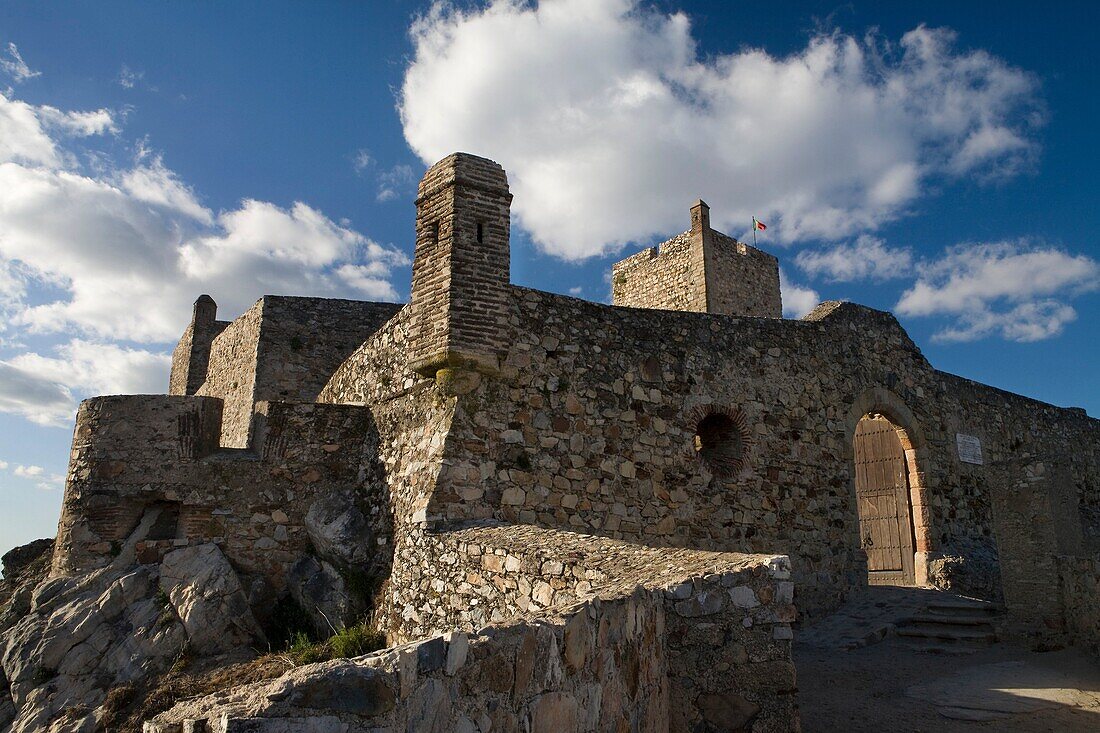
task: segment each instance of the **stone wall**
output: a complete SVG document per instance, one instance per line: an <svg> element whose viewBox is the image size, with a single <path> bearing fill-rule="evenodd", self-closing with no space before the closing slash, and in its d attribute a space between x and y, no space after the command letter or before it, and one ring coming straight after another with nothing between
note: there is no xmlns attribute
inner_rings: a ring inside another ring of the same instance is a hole
<svg viewBox="0 0 1100 733"><path fill-rule="evenodd" d="M1085 647L1100 660L1100 557L1063 556L1057 557L1058 580L1060 588L1060 595L1064 616L1064 627L1073 641Z"/></svg>
<svg viewBox="0 0 1100 733"><path fill-rule="evenodd" d="M449 632L364 657L301 667L276 680L182 703L146 724L151 733L176 733L200 719L213 731L282 731L292 728L354 732L371 730L478 731L565 733L598 730L669 731L676 733L704 730L798 731L788 627L776 623L772 600L785 593L783 562L723 556L711 553L712 567L703 575L692 576L692 568L669 568L662 587L635 584L634 579L622 578L594 591L584 599L481 628L476 633ZM655 579L661 572L642 573Z"/></svg>
<svg viewBox="0 0 1100 733"><path fill-rule="evenodd" d="M222 446L242 448L250 443L253 407L259 401L309 402L314 400L334 370L344 361L375 331L402 307L396 304L268 295L264 297L212 339L205 379L196 394L222 398L225 403ZM192 329L188 329L176 351L182 353Z"/></svg>
<svg viewBox="0 0 1100 733"><path fill-rule="evenodd" d="M401 305L335 299L265 296L263 300L263 317L260 331L255 400L309 402L315 400L333 372L373 333L399 311Z"/></svg>
<svg viewBox="0 0 1100 733"><path fill-rule="evenodd" d="M224 402L221 441L222 446L242 448L248 446L251 433L251 420L255 396L255 382L264 302L262 299L233 321L212 340L205 380L196 395L220 398Z"/></svg>
<svg viewBox="0 0 1100 733"><path fill-rule="evenodd" d="M706 284L702 249L690 230L614 264L612 271L612 301L616 306L698 312L707 312Z"/></svg>
<svg viewBox="0 0 1100 733"><path fill-rule="evenodd" d="M441 469L423 480L432 499L424 518L437 527L486 520L560 528L655 546L791 554L804 607L812 614L835 605L850 587L866 582L854 496L851 440L857 420L866 412L881 411L906 430L918 565L925 568L938 557L968 557L986 546L996 558L990 495L1002 485L988 464L1022 454L1074 448L1079 456L1071 473L1081 506L1097 506L1100 447L1098 423L1077 411L1061 409L933 370L891 315L850 304L826 304L803 322L622 309L512 287L511 344L498 376L476 379L472 391L455 396L448 382L425 382L401 367L399 325L384 330L338 370L321 397L332 402L401 403L403 390L428 390L440 404L453 404L454 416L443 427ZM743 463L732 475L715 473L695 450L695 432L702 417L718 412L732 415L740 433ZM961 462L956 444L958 433L977 436L983 446L983 465ZM998 591L988 568L971 586ZM388 344L372 358L366 351Z"/></svg>
<svg viewBox="0 0 1100 733"><path fill-rule="evenodd" d="M191 321L173 352L168 394L173 395L194 395L205 381L213 339L228 326L228 322L216 320L216 303L207 295L202 295L195 302Z"/></svg>
<svg viewBox="0 0 1100 733"><path fill-rule="evenodd" d="M707 250L706 275L708 299L708 312L725 315L741 315L774 318L782 318L782 308L778 261L774 256L713 230L710 234L713 243Z"/></svg>
<svg viewBox="0 0 1100 733"><path fill-rule="evenodd" d="M257 434L248 450L218 448L220 399L206 397L115 396L86 400L79 410L53 565L54 574L75 574L106 566L149 509L159 509L162 517L136 547L141 564L159 562L164 553L180 547L211 542L217 544L233 564L252 581L252 599L260 608L287 590L288 576L306 556L327 557L309 518L334 499L346 511L357 505L363 507L364 520L357 534L342 537L360 572L383 577L392 563L392 520L387 497L371 494L378 482L364 481L361 476L379 470L363 456L378 454L378 437L369 411L363 407L265 402L257 403Z"/></svg>

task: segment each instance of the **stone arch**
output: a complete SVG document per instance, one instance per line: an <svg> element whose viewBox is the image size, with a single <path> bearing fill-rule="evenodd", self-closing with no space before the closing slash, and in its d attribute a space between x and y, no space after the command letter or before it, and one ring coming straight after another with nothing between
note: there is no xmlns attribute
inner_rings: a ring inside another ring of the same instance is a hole
<svg viewBox="0 0 1100 733"><path fill-rule="evenodd" d="M915 553L914 559L915 581L917 585L927 584L928 561L934 549L929 486L929 452L924 432L911 410L899 396L884 387L875 387L866 390L857 397L847 415L845 426L845 456L850 466L854 460L853 440L858 422L863 416L874 413L883 415L896 427L898 436L904 449L909 486L910 515L913 527ZM851 489L852 498L855 502L855 477L853 473Z"/></svg>

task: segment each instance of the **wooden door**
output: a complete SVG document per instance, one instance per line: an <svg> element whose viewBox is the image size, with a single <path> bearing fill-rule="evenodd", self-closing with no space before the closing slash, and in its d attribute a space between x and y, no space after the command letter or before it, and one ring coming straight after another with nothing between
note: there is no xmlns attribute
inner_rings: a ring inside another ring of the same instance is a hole
<svg viewBox="0 0 1100 733"><path fill-rule="evenodd" d="M857 425L854 441L857 498L861 543L867 554L870 585L911 585L914 581L914 544L910 513L908 473L903 446L894 425L882 416L865 416Z"/></svg>

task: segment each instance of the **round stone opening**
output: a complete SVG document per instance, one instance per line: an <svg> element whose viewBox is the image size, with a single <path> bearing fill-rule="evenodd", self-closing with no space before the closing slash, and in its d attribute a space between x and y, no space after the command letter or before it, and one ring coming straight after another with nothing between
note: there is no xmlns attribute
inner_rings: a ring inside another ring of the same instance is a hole
<svg viewBox="0 0 1100 733"><path fill-rule="evenodd" d="M719 477L727 478L737 475L744 466L745 439L742 428L733 416L722 413L712 413L707 415L698 423L694 440L695 449L699 457L712 473Z"/></svg>

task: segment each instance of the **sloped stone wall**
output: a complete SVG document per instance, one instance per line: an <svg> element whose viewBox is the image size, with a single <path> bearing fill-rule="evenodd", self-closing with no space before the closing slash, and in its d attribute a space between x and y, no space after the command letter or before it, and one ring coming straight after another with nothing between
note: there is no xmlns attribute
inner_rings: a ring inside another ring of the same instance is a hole
<svg viewBox="0 0 1100 733"><path fill-rule="evenodd" d="M670 569L661 588L620 578L581 600L487 626L474 633L450 632L359 658L300 667L279 679L181 703L145 725L150 733L177 733L203 720L210 731L282 731L292 729L355 732L372 730L477 731L564 733L598 730L673 731L752 729L761 733L799 730L788 629L775 623L764 597L783 592L783 564L748 558L711 557L715 565L707 575L692 577L690 567Z"/></svg>

